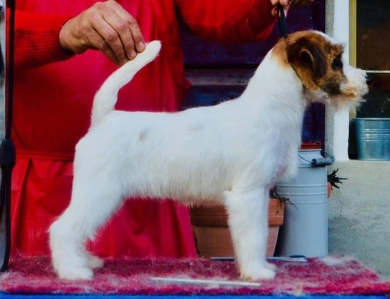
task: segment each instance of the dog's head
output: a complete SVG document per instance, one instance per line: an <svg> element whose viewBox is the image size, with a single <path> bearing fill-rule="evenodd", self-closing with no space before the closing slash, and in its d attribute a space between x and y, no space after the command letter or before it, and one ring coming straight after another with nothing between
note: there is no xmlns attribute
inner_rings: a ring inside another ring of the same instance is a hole
<svg viewBox="0 0 390 299"><path fill-rule="evenodd" d="M313 102L318 101L330 104L337 108L347 106L347 107L356 106L363 101L363 97L368 91L366 72L352 67L343 60L343 52L344 48L342 44L337 43L327 35L316 31L301 31L292 34L278 43L274 50L274 54L279 56L281 63L286 67L292 67L301 81L304 88L304 97L309 102Z"/></svg>

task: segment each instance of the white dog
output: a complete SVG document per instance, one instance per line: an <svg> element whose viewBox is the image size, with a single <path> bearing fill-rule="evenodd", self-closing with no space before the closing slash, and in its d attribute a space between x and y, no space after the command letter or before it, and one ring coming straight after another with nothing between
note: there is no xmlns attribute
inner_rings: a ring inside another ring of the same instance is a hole
<svg viewBox="0 0 390 299"><path fill-rule="evenodd" d="M128 197L159 198L171 198L185 203L196 204L207 202L223 203L228 211L230 228L239 270L242 278L254 280L275 278L275 266L266 262L267 216L270 189L277 180L294 176L298 168L297 164L304 110L311 102L318 101L331 104L335 107L357 105L368 90L365 73L346 64L342 59L343 47L324 34L312 30L292 34L286 39L282 39L267 55L255 73L244 93L238 98L212 107L202 107L174 113L123 112L114 110L118 90L124 85L144 66L155 59L161 47L160 42L154 41L149 44L144 52L112 74L105 82L95 97L92 113L92 124L90 130L77 144L75 157L73 190L70 206L50 228L50 242L53 266L60 278L69 280L92 279L94 269L103 266L103 262L86 251L85 240L94 238L95 231L106 222Z"/></svg>

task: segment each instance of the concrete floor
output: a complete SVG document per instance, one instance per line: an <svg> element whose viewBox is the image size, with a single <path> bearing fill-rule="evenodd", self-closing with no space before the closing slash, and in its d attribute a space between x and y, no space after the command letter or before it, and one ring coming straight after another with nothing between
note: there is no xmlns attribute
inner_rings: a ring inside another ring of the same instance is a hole
<svg viewBox="0 0 390 299"><path fill-rule="evenodd" d="M338 177L345 177L349 179L344 181L339 190L334 189L331 197L329 200L329 255L349 255L353 256L368 266L380 272L383 276L390 277L390 161L376 162L351 160L349 161L337 162L328 169L328 171L339 168Z"/></svg>

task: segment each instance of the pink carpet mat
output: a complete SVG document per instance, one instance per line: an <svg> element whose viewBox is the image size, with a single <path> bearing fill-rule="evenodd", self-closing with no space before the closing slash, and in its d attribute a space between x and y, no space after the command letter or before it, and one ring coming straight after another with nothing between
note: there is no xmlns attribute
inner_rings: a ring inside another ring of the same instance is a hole
<svg viewBox="0 0 390 299"><path fill-rule="evenodd" d="M322 259L309 259L307 263L285 262L278 261L274 262L278 267L277 275L274 281L261 281L261 287L224 286L216 284L204 285L181 285L168 283L152 282L151 277L203 279L212 280L239 280L234 262L230 261L215 261L203 259L120 259L106 260L106 265L103 269L96 271L94 281L75 282L63 281L56 278L53 271L48 257L31 258L21 257L14 257L10 262L9 271L0 275L0 292L6 293L45 294L108 294L149 295L264 295L280 294L301 295L330 295L334 294L353 295L383 295L390 294L390 281L382 279L375 271L369 269L359 262L349 257L330 257Z"/></svg>

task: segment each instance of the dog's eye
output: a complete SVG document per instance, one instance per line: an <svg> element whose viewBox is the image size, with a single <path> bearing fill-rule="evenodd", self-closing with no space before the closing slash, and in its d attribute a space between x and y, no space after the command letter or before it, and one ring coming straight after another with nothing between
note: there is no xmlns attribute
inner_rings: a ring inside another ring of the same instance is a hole
<svg viewBox="0 0 390 299"><path fill-rule="evenodd" d="M332 64L332 68L335 70L339 70L343 68L343 63L340 55L338 56L333 60Z"/></svg>

